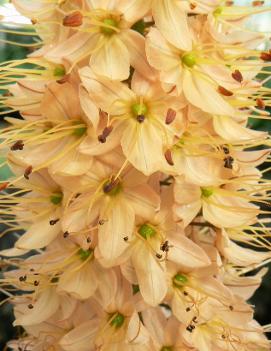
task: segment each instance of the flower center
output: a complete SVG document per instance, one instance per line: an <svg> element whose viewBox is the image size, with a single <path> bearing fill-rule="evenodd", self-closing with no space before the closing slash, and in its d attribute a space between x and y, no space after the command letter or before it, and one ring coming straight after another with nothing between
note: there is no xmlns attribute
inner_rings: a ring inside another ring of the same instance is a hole
<svg viewBox="0 0 271 351"><path fill-rule="evenodd" d="M171 346L163 346L160 351L173 351L173 347Z"/></svg>
<svg viewBox="0 0 271 351"><path fill-rule="evenodd" d="M66 74L66 70L64 66L62 65L58 65L54 68L53 73L53 75L56 77L62 77Z"/></svg>
<svg viewBox="0 0 271 351"><path fill-rule="evenodd" d="M138 230L138 233L145 239L151 238L152 237L157 233L155 229L151 226L148 224L143 224L143 226L142 224Z"/></svg>
<svg viewBox="0 0 271 351"><path fill-rule="evenodd" d="M213 16L216 17L220 16L222 14L223 10L223 8L221 7L216 8L213 12Z"/></svg>
<svg viewBox="0 0 271 351"><path fill-rule="evenodd" d="M101 27L101 32L106 35L112 35L115 31L115 29L113 29L118 27L118 25L117 21L111 18L107 18L102 21L104 25L104 26Z"/></svg>
<svg viewBox="0 0 271 351"><path fill-rule="evenodd" d="M78 254L81 260L84 261L88 259L93 253L93 249L84 250L81 248L78 250Z"/></svg>
<svg viewBox="0 0 271 351"><path fill-rule="evenodd" d="M117 179L113 180L108 180L104 183L103 188L103 192L107 195L111 196L115 196L119 194L121 192L122 188L122 186L119 180Z"/></svg>
<svg viewBox="0 0 271 351"><path fill-rule="evenodd" d="M113 316L115 317L111 320L110 325L116 328L116 329L120 328L123 324L125 320L125 317L120 313L116 313L110 316L111 317L110 320Z"/></svg>
<svg viewBox="0 0 271 351"><path fill-rule="evenodd" d="M132 105L131 109L134 116L139 123L140 123L144 122L146 114L147 114L148 110L147 106L143 103L136 103Z"/></svg>
<svg viewBox="0 0 271 351"><path fill-rule="evenodd" d="M186 66L190 68L192 68L196 63L196 58L197 58L195 54L192 52L184 54L181 58L182 63Z"/></svg>
<svg viewBox="0 0 271 351"><path fill-rule="evenodd" d="M207 187L205 188L201 188L201 193L202 197L209 198L213 193L213 189L211 188L207 188Z"/></svg>
<svg viewBox="0 0 271 351"><path fill-rule="evenodd" d="M61 203L63 198L63 194L61 193L55 193L51 195L50 198L51 203L54 203L52 204L57 205Z"/></svg>
<svg viewBox="0 0 271 351"><path fill-rule="evenodd" d="M173 278L173 284L178 287L183 286L188 282L188 277L183 274L177 273Z"/></svg>
<svg viewBox="0 0 271 351"><path fill-rule="evenodd" d="M73 135L76 136L80 137L84 135L86 133L87 129L87 127L86 126L82 126L83 123L79 121L75 124L75 129L73 131ZM76 124L78 124L78 127L76 127Z"/></svg>

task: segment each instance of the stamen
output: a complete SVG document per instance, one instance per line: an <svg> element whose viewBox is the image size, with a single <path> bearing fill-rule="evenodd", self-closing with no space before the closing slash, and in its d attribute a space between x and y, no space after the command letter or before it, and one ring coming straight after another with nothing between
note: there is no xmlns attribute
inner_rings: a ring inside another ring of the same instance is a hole
<svg viewBox="0 0 271 351"><path fill-rule="evenodd" d="M119 179L115 179L113 180L109 180L105 182L103 186L103 190L105 194L110 196L114 196L118 195L121 191L122 190L122 186Z"/></svg>
<svg viewBox="0 0 271 351"><path fill-rule="evenodd" d="M83 21L83 16L81 12L80 11L76 11L64 17L63 22L62 22L64 26L71 27L78 27L82 25Z"/></svg>
<svg viewBox="0 0 271 351"><path fill-rule="evenodd" d="M24 178L28 180L29 180L29 177L32 172L33 168L32 166L29 166L25 169L24 174Z"/></svg>
<svg viewBox="0 0 271 351"><path fill-rule="evenodd" d="M169 148L164 154L165 158L167 162L170 166L174 166L174 162L172 156L171 150Z"/></svg>
<svg viewBox="0 0 271 351"><path fill-rule="evenodd" d="M225 88L221 86L218 86L218 89L217 89L220 94L226 96L232 96L233 94L234 93Z"/></svg>
<svg viewBox="0 0 271 351"><path fill-rule="evenodd" d="M233 80L234 78L237 82L241 83L243 81L243 77L240 71L239 70L235 70L232 74Z"/></svg>
<svg viewBox="0 0 271 351"><path fill-rule="evenodd" d="M10 148L12 151L23 150L24 146L23 140L19 140L15 142Z"/></svg>
<svg viewBox="0 0 271 351"><path fill-rule="evenodd" d="M172 123L175 119L176 117L176 113L177 115L176 111L170 108L169 108L167 112L166 119L165 118L165 123L168 125Z"/></svg>

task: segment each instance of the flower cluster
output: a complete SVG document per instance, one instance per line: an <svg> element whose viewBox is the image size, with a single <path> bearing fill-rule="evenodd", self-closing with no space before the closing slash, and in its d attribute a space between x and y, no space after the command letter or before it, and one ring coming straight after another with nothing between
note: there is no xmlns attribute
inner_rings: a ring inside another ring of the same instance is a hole
<svg viewBox="0 0 271 351"><path fill-rule="evenodd" d="M15 319L14 326L22 326L25 330L18 340L9 341L8 347L17 351L250 351L269 351L269 343L261 326L253 319L253 308L247 302L259 285L266 270L263 266L271 260L267 212L270 184L257 167L268 159L270 142L267 133L250 129L247 124L249 118L269 118L270 91L265 84L269 79L268 68L271 64L271 51L255 50L268 37L247 29L247 22L251 15L269 10L256 0L251 6L235 6L232 1L208 0L183 1L172 0L12 0L17 10L30 19L39 38L32 44L36 49L24 60L6 62L0 66L0 85L6 92L1 98L3 113L19 111L23 119L6 118L10 125L2 131L0 148L14 174L8 182L2 182L0 214L6 228L2 235L23 231L12 248L1 251L4 276L0 283L14 307Z"/></svg>

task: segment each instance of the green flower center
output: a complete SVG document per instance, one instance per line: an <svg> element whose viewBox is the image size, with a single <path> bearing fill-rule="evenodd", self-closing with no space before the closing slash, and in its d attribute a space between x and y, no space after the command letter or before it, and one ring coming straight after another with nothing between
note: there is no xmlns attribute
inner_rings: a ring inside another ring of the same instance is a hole
<svg viewBox="0 0 271 351"><path fill-rule="evenodd" d="M142 224L138 230L138 233L145 239L151 238L152 237L157 233L155 229L151 226L148 224L143 224L143 226Z"/></svg>
<svg viewBox="0 0 271 351"><path fill-rule="evenodd" d="M75 123L75 129L73 131L73 135L76 136L80 137L84 135L86 133L87 129L88 128L84 125L83 127L82 124L84 124L80 121L79 121ZM77 125L79 126L76 126Z"/></svg>
<svg viewBox="0 0 271 351"><path fill-rule="evenodd" d="M212 195L213 195L213 189L211 188L204 187L206 188L201 188L201 193L202 197L208 198L209 197Z"/></svg>
<svg viewBox="0 0 271 351"><path fill-rule="evenodd" d="M83 250L81 247L78 251L78 255L79 255L81 260L84 261L88 259L93 253L94 250L93 249Z"/></svg>
<svg viewBox="0 0 271 351"><path fill-rule="evenodd" d="M192 68L196 63L196 59L197 59L196 55L192 52L188 53L187 53L182 56L181 60L184 65L190 68Z"/></svg>
<svg viewBox="0 0 271 351"><path fill-rule="evenodd" d="M132 105L131 110L132 108L132 113L133 113L135 117L142 115L145 116L148 111L148 110L147 106L143 103L136 103Z"/></svg>
<svg viewBox="0 0 271 351"><path fill-rule="evenodd" d="M169 346L163 346L160 351L173 351L173 347Z"/></svg>
<svg viewBox="0 0 271 351"><path fill-rule="evenodd" d="M115 313L117 314L110 315L110 320L113 316L115 317L111 320L110 325L116 328L117 329L119 328L124 324L125 318L121 313Z"/></svg>
<svg viewBox="0 0 271 351"><path fill-rule="evenodd" d="M216 17L220 16L222 14L223 10L223 8L221 7L216 8L213 12L213 16Z"/></svg>
<svg viewBox="0 0 271 351"><path fill-rule="evenodd" d="M105 26L103 26L101 27L101 31L102 33L107 35L111 35L116 31L113 29L118 27L118 25L117 21L111 18L107 18L102 21ZM109 28L112 27L114 28Z"/></svg>
<svg viewBox="0 0 271 351"><path fill-rule="evenodd" d="M186 277L184 274L177 273L174 277L173 280L174 285L180 287L180 286L184 286L188 281L187 275Z"/></svg>
<svg viewBox="0 0 271 351"><path fill-rule="evenodd" d="M51 203L54 203L52 204L57 205L61 203L63 198L63 194L61 193L55 193L51 195L50 198Z"/></svg>
<svg viewBox="0 0 271 351"><path fill-rule="evenodd" d="M62 65L58 65L54 68L53 75L56 77L62 77L66 74L66 70L64 66Z"/></svg>
<svg viewBox="0 0 271 351"><path fill-rule="evenodd" d="M115 196L119 194L122 190L122 186L119 180L117 179L115 180L108 180L104 183L103 188L104 193L109 196Z"/></svg>

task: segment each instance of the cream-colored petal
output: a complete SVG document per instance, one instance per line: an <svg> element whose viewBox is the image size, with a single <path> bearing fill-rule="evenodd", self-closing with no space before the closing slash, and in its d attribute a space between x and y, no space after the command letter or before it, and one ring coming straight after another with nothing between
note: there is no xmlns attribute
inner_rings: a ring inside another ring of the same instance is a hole
<svg viewBox="0 0 271 351"><path fill-rule="evenodd" d="M98 109L94 103L94 101L90 96L87 91L83 86L80 86L79 89L79 94L80 104L82 109L86 115L88 119L92 124L94 128L95 132L97 130L99 122L99 113Z"/></svg>
<svg viewBox="0 0 271 351"><path fill-rule="evenodd" d="M144 242L140 240L136 244L133 250L133 253L131 258L134 265L140 288L140 291L145 301L152 306L156 306L162 301L165 296L167 292L167 284L165 271L162 263L158 261L153 253L147 246Z"/></svg>
<svg viewBox="0 0 271 351"><path fill-rule="evenodd" d="M107 39L103 45L98 51L93 53L90 60L90 66L96 74L106 77L113 80L124 80L128 78L130 73L130 57L128 49L118 37L117 35L114 35Z"/></svg>
<svg viewBox="0 0 271 351"><path fill-rule="evenodd" d="M192 48L192 37L188 25L187 15L184 11L180 3L176 0L156 0L153 6L153 15L155 20L155 24L161 32L164 37L172 44L178 48L185 51L190 51Z"/></svg>
<svg viewBox="0 0 271 351"><path fill-rule="evenodd" d="M106 218L106 222L101 226L99 228L98 238L99 242L99 249L102 255L105 259L112 260L117 259L124 251L127 247L127 243L125 242L123 238L126 237L130 238L134 227L134 220L135 216L134 211L132 207L129 202L121 198L116 198L115 201L111 200L108 208L107 208L101 212L101 218Z"/></svg>
<svg viewBox="0 0 271 351"><path fill-rule="evenodd" d="M232 116L236 113L232 106L216 91L216 85L209 81L207 77L203 77L195 72L188 69L184 69L183 76L183 84L184 94L188 101L192 104L200 108L204 111L209 113L216 114Z"/></svg>
<svg viewBox="0 0 271 351"><path fill-rule="evenodd" d="M43 291L38 298L34 305L33 309L29 310L29 312L24 314L17 318L13 324L15 326L21 325L24 326L32 325L41 323L49 318L56 312L59 307L60 300L58 295L56 293L55 289L49 288Z"/></svg>
<svg viewBox="0 0 271 351"><path fill-rule="evenodd" d="M134 23L143 17L150 9L152 0L128 0L130 1L124 0L119 0L118 3L118 8L124 15L125 20L126 20L131 23Z"/></svg>

